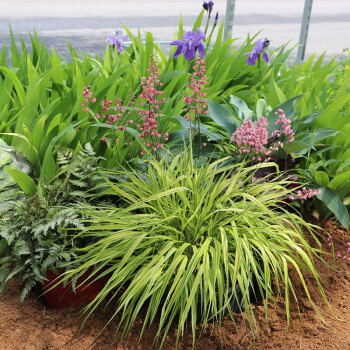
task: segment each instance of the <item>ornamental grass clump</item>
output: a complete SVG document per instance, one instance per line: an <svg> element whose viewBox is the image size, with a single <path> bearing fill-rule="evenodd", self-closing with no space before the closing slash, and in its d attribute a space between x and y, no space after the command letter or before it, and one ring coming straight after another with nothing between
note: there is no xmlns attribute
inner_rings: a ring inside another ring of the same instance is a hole
<svg viewBox="0 0 350 350"><path fill-rule="evenodd" d="M194 162L192 152L185 152L174 157L168 154L159 161L151 160L145 172L129 171L120 171L114 174L118 182L109 182L105 194L121 197L126 204L121 208L110 207L81 209L89 219L80 235L93 237L97 242L87 247L80 256L81 266L66 272L66 278L76 279L92 267L98 267L91 273L96 280L107 274L111 276L103 289L85 310L87 317L105 300L116 309L109 322L120 313L118 329L122 328L122 338L129 332L142 308L144 320L140 338L146 328L155 324L158 329L155 337L161 347L172 324L176 323L177 343L187 327L191 328L193 335L193 344L208 322L216 323L220 326L224 315L228 313L233 321L240 316L232 312L234 307L246 312L249 324L254 330L254 317L250 290L254 287L254 294L262 296L266 312L269 301L274 300L284 294L288 325L290 318L290 294L299 302L289 270L295 270L313 307L317 310L309 293L304 278L305 273L313 277L324 300L328 303L320 282L314 263L321 251L308 243L305 234L315 241L315 246L322 246L314 234L314 227L299 216L284 209L279 203L291 193L287 188L288 181L277 177L269 182L251 182L257 168L270 166L274 163L263 163L258 166L246 168L242 165L226 166L227 158L209 164L199 165ZM101 276L96 272L102 269Z"/></svg>

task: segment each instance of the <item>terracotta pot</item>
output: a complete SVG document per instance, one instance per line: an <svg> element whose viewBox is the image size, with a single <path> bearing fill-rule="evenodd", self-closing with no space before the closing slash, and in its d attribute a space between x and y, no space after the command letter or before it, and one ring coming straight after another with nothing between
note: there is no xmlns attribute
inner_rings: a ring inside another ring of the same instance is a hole
<svg viewBox="0 0 350 350"><path fill-rule="evenodd" d="M102 289L108 280L109 276L105 276L92 283L90 283L96 276L79 286L82 282L86 280L92 271L92 268L79 278L76 284L77 287L74 292L71 285L69 283L64 287L63 282L50 290L51 287L60 280L56 280L59 276L49 270L47 272L47 281L46 281L40 285L44 293L43 295L47 304L51 308L56 309L60 309L72 305L77 306L85 302L89 302L93 300L98 294Z"/></svg>

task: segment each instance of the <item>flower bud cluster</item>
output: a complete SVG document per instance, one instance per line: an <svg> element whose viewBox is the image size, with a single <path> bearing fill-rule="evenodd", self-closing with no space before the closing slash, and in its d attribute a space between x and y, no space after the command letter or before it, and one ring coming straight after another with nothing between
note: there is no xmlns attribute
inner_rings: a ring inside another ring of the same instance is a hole
<svg viewBox="0 0 350 350"><path fill-rule="evenodd" d="M291 121L287 118L282 109L279 109L276 113L278 118L275 124L276 128L272 133L271 138L268 137L268 120L264 117L260 117L254 124L248 117L243 123L231 136L231 141L237 146L239 154L250 154L252 161L267 161L271 160L270 154L274 151L277 151L285 146L283 142L287 144L294 141L294 133L291 127Z"/></svg>
<svg viewBox="0 0 350 350"><path fill-rule="evenodd" d="M244 121L240 128L237 128L235 132L232 134L231 141L237 145L239 154L246 153L251 153L251 159L260 161L264 159L267 159L271 152L271 150L266 147L268 143L268 133L267 129L268 123L266 117L259 117L259 120L254 123L248 118Z"/></svg>
<svg viewBox="0 0 350 350"><path fill-rule="evenodd" d="M302 190L298 190L296 194L296 196L292 195L289 197L291 200L298 199L302 200L306 200L312 197L321 193L321 190L308 189L305 187L303 187Z"/></svg>
<svg viewBox="0 0 350 350"><path fill-rule="evenodd" d="M160 119L161 112L160 106L166 102L166 98L161 98L163 91L158 90L157 87L163 85L159 79L159 69L157 66L157 62L152 55L151 57L148 70L149 75L147 78L143 77L141 81L141 88L142 90L140 95L141 99L140 104L141 108L138 113L142 118L142 124L138 124L137 126L140 132L140 139L144 139L143 144L147 147L154 151L164 146L163 143L168 140L169 135L166 131L163 135L161 130ZM146 153L146 149L143 149L141 153L142 154Z"/></svg>
<svg viewBox="0 0 350 350"><path fill-rule="evenodd" d="M91 85L87 85L89 86L84 87L83 96L84 96L84 100L82 104L83 107L82 111L85 112L90 112L90 109L86 106L88 106L90 101L92 102L90 103L94 103L96 102L96 98L92 98L92 92L90 91Z"/></svg>
<svg viewBox="0 0 350 350"><path fill-rule="evenodd" d="M186 93L183 99L186 106L185 111L186 115L185 116L186 121L191 121L191 116L194 116L194 122L199 121L199 116L203 113L208 114L207 108L207 104L205 99L206 93L203 91L207 83L206 76L206 71L205 60L197 57L195 64L193 67L194 70L193 75L190 80L190 84L185 87L189 89L189 93Z"/></svg>
<svg viewBox="0 0 350 350"><path fill-rule="evenodd" d="M272 138L273 137L281 138L281 136L287 145L293 141L294 141L294 136L295 134L291 127L291 120L287 119L285 114L283 110L279 108L275 114L279 116L275 124L280 129L275 129L272 134ZM276 148L283 148L283 143L279 139L276 143L278 147Z"/></svg>

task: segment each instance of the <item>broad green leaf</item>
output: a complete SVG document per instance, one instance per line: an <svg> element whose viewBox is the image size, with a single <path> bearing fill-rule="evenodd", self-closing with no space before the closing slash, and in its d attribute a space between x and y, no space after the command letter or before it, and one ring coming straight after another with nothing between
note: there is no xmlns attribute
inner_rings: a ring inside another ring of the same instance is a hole
<svg viewBox="0 0 350 350"><path fill-rule="evenodd" d="M303 141L295 140L288 144L284 144L283 149L288 153L297 153L301 152L301 153L310 149L313 146Z"/></svg>
<svg viewBox="0 0 350 350"><path fill-rule="evenodd" d="M340 132L337 130L326 128L319 128L319 129L307 131L300 133L296 135L296 139L305 142L309 144L315 145L320 142L320 141L336 135Z"/></svg>
<svg viewBox="0 0 350 350"><path fill-rule="evenodd" d="M328 187L335 191L337 191L337 189L344 185L348 185L350 189L350 171L347 171L345 172L337 175L329 182Z"/></svg>
<svg viewBox="0 0 350 350"><path fill-rule="evenodd" d="M222 139L221 135L220 135L217 133L213 133L209 132L209 131L204 124L200 123L199 128L197 124L196 127L196 129L201 133L209 137L210 139L215 141L216 140ZM182 117L171 117L171 119L178 121L184 129L187 129L194 128L193 122L187 121Z"/></svg>
<svg viewBox="0 0 350 350"><path fill-rule="evenodd" d="M223 127L227 130L229 137L233 134L236 129L240 124L231 114L228 110L219 104L213 101L209 100L207 100L209 113L208 116L218 125Z"/></svg>
<svg viewBox="0 0 350 350"><path fill-rule="evenodd" d="M322 186L327 186L329 183L329 178L327 173L323 171L315 171L314 176L317 183L318 184Z"/></svg>
<svg viewBox="0 0 350 350"><path fill-rule="evenodd" d="M330 211L333 212L336 217L341 224L348 230L349 230L349 214L347 208L341 200L338 194L334 191L328 187L324 186L321 189L320 187L321 193L317 195L317 198L324 202Z"/></svg>
<svg viewBox="0 0 350 350"><path fill-rule="evenodd" d="M5 168L14 179L26 195L30 197L34 195L37 191L37 187L35 183L31 177L25 173L24 173L19 170L11 168L7 166Z"/></svg>
<svg viewBox="0 0 350 350"><path fill-rule="evenodd" d="M256 106L256 113L258 117L262 116L266 117L267 115L267 110L266 101L263 99L259 99Z"/></svg>
<svg viewBox="0 0 350 350"><path fill-rule="evenodd" d="M237 108L237 111L239 119L243 121L248 118L250 119L254 114L253 111L250 110L245 102L241 99L235 96L231 95L230 100L230 102L233 106Z"/></svg>

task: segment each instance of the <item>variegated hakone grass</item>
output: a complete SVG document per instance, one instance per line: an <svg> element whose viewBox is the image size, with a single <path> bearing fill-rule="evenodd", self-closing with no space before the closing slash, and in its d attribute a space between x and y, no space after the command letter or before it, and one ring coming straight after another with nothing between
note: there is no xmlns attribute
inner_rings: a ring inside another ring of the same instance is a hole
<svg viewBox="0 0 350 350"><path fill-rule="evenodd" d="M197 323L201 324L201 333L208 321L220 324L227 311L233 320L236 316L232 311L231 304L235 302L243 308L250 327L254 332L254 315L249 290L256 279L254 293L262 296L266 315L269 301L274 301L284 293L287 322L287 327L290 320L290 298L298 299L290 274L290 270L295 270L313 307L322 318L309 293L307 285L303 276L307 274L313 277L326 304L330 305L321 285L319 275L315 268L314 259L321 259L321 244L315 234L315 227L281 204L291 193L288 180L277 175L273 180L251 182L258 167L271 167L275 163L267 163L245 168L243 164L227 165L227 158L210 163L197 164L189 150L173 157L167 154L159 161L150 159L147 169L143 172L128 170L110 174L114 180L107 180L108 187L102 194L116 196L126 204L118 208L112 206L80 208L87 218L87 228L79 234L98 238L97 242L85 248L85 253L78 258L82 265L67 270L65 279L76 279L92 267L91 280L97 279L106 274L110 275L108 283L84 311L87 317L107 298L109 307L116 307L109 324L117 314L121 314L117 332L122 326L122 337L128 333L141 310L145 310L143 327L140 338L147 327L156 322L158 329L155 340L161 348L172 323L177 322L177 343L190 323L195 345ZM315 241L316 249L308 243L310 239ZM237 290L242 291L242 296L237 296Z"/></svg>

